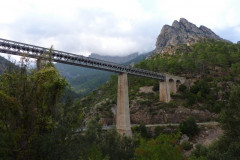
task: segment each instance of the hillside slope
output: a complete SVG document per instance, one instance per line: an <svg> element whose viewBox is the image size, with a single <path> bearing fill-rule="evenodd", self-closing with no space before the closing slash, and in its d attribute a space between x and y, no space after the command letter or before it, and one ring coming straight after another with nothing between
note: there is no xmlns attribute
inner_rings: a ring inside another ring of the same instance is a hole
<svg viewBox="0 0 240 160"><path fill-rule="evenodd" d="M234 44L221 41L205 40L191 46L183 45L184 50L176 55L157 55L150 59L144 60L135 65L135 67L151 70L158 72L164 72L184 76L188 79L188 84L181 86L177 94L172 96L173 100L167 104L158 101L158 82L155 80L148 79L129 76L129 93L130 101L131 123L142 123L146 124L151 123L178 123L183 121L189 116L194 116L198 122L202 122L215 120L216 116L225 106L228 101L229 95L229 91L232 85L239 83L240 63L240 44ZM101 119L105 125L114 123L114 118L116 110L117 88L117 76L112 76L109 82L104 84L97 90L93 92L84 98L78 101L76 105L91 117L95 115Z"/></svg>

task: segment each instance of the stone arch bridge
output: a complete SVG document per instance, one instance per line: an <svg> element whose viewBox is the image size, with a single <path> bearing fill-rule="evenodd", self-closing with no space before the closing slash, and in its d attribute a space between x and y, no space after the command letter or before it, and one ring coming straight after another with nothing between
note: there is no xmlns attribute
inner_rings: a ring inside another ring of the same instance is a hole
<svg viewBox="0 0 240 160"><path fill-rule="evenodd" d="M22 43L14 41L3 39L0 38L0 53L3 53L39 59L50 59L56 62L85 67L114 72L118 73L118 93L117 104L116 127L117 130L120 134L131 137L132 135L130 121L129 103L128 90L128 81L127 74L143 77L155 79L159 81L159 99L160 101L168 103L171 99L170 95L177 92L177 87L181 84L185 83L185 78L161 73L154 72L146 70L134 68L110 62L108 62L71 53L55 50L51 50L47 48L42 47L29 44ZM51 54L44 54L49 53Z"/></svg>

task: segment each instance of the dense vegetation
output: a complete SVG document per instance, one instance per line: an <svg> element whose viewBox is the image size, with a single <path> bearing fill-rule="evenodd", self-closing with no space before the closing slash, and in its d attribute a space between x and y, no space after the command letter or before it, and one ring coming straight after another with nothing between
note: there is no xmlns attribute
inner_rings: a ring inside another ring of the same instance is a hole
<svg viewBox="0 0 240 160"><path fill-rule="evenodd" d="M11 68L0 77L0 159L58 159L105 159L128 159L134 156L134 144L132 140L126 138L122 138L117 134L115 130L103 131L97 121L91 120L87 125L84 133L82 127L86 125L83 113L78 108L74 107L72 99L65 91L69 89L69 85L65 79L61 77L51 62L42 63L41 69L27 71L25 64L23 62L20 70L15 70Z"/></svg>

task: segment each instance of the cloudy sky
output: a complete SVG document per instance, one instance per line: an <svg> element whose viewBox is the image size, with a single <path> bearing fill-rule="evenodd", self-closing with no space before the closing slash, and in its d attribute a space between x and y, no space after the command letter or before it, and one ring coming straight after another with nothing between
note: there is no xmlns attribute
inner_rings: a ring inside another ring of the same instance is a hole
<svg viewBox="0 0 240 160"><path fill-rule="evenodd" d="M0 0L0 37L3 38L37 45L47 47L53 45L55 49L61 50L84 55L88 55L92 52L104 55L126 55L135 52L145 52L153 50L155 46L156 39L160 32L163 25L167 23L171 25L174 20L178 20L182 17L197 25L204 25L210 28L218 35L235 43L240 40L240 0L145 0Z"/></svg>

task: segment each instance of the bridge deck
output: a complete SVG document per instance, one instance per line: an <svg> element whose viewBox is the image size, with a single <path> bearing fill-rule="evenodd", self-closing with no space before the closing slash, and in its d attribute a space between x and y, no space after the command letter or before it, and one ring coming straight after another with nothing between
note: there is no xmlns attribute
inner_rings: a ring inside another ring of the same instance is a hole
<svg viewBox="0 0 240 160"><path fill-rule="evenodd" d="M161 73L154 72L146 70L134 68L127 66L110 62L105 61L83 56L65 52L56 50L52 50L51 59L56 62L85 67L91 68L108 71L120 73L127 73L131 75L144 77L156 79L161 80L165 80L165 75ZM17 42L0 38L0 52L15 55L24 56L32 58L39 58L39 57L43 58L43 54L48 52L51 50L50 49L33 45Z"/></svg>

